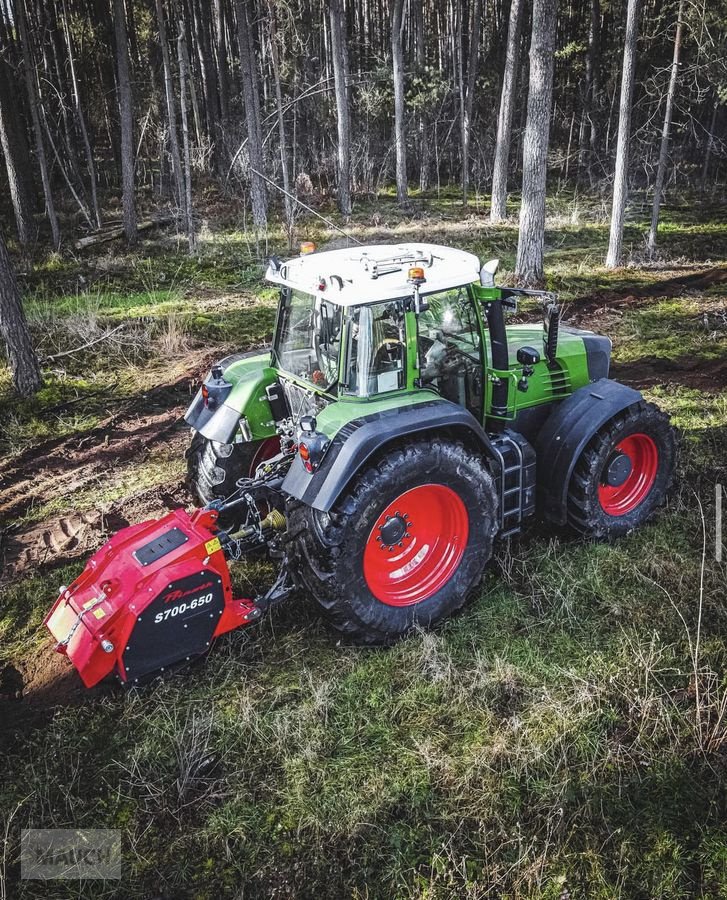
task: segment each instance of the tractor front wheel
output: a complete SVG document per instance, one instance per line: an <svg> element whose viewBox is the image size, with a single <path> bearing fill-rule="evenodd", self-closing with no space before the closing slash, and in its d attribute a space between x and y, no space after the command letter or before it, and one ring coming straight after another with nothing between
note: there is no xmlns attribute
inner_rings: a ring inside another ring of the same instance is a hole
<svg viewBox="0 0 727 900"><path fill-rule="evenodd" d="M583 534L593 537L613 537L622 535L642 525L664 501L673 476L676 459L676 438L668 416L651 403L640 401L609 420L587 445L576 465L568 490L568 520L570 525Z"/></svg>
<svg viewBox="0 0 727 900"><path fill-rule="evenodd" d="M295 503L288 509L288 532L291 537L290 559L299 583L322 605L335 628L356 642L370 645L390 643L417 626L427 627L445 618L463 605L469 593L479 582L491 554L497 519L497 498L493 479L479 457L461 445L435 439L394 449L360 472L329 514Z"/></svg>
<svg viewBox="0 0 727 900"><path fill-rule="evenodd" d="M237 480L244 477L252 477L260 463L280 452L280 440L276 437L253 442L222 444L205 438L196 432L186 453L187 463L187 483L190 490L203 506L214 500L225 499L235 492ZM220 525L227 530L233 530L237 523L233 512L220 516Z"/></svg>

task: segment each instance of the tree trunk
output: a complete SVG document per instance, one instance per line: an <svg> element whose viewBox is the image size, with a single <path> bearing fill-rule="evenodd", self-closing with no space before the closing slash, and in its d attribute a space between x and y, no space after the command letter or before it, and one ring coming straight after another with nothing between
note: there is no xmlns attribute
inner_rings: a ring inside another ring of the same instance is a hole
<svg viewBox="0 0 727 900"><path fill-rule="evenodd" d="M623 235L628 188L628 170L630 131L635 70L638 29L639 0L628 0L628 4L619 112L619 121L609 245L605 264L607 268L615 268L621 263Z"/></svg>
<svg viewBox="0 0 727 900"><path fill-rule="evenodd" d="M474 0L470 30L470 39L468 56L466 84L462 84L461 115L462 164L462 181L463 207L467 209L468 201L470 144L473 106L478 64L481 23L483 12L482 0Z"/></svg>
<svg viewBox="0 0 727 900"><path fill-rule="evenodd" d="M5 162L11 200L13 207L19 243L26 249L36 238L36 228L34 220L34 198L28 182L27 174L29 154L22 121L19 117L17 100L13 98L8 77L7 63L0 58L0 142Z"/></svg>
<svg viewBox="0 0 727 900"><path fill-rule="evenodd" d="M555 41L557 13L557 0L534 0L530 58L530 70L526 125L523 146L523 180L516 268L517 281L526 286L539 287L544 281L544 268L543 264L546 200L547 160L551 114Z"/></svg>
<svg viewBox="0 0 727 900"><path fill-rule="evenodd" d="M591 0L591 9L586 60L585 81L583 91L583 105L579 136L578 173L580 180L586 172L589 181L592 181L593 158L596 148L595 98L597 83L597 73L600 37L600 0Z"/></svg>
<svg viewBox="0 0 727 900"><path fill-rule="evenodd" d="M257 230L265 230L267 226L267 195L265 183L261 176L264 168L262 140L252 47L249 7L250 0L237 0L236 5L238 42L239 46L241 75L248 137L248 151L251 169L251 193L253 221Z"/></svg>
<svg viewBox="0 0 727 900"><path fill-rule="evenodd" d="M707 141L705 151L700 184L701 193L704 193L706 189L706 183L709 171L709 165L714 143L714 139L719 103L719 95L713 94L713 108Z"/></svg>
<svg viewBox="0 0 727 900"><path fill-rule="evenodd" d="M493 173L490 221L496 223L502 221L506 215L507 186L513 111L514 113L520 42L520 30L523 4L523 0L511 0L505 68L501 96Z"/></svg>
<svg viewBox="0 0 727 900"><path fill-rule="evenodd" d="M185 222L188 239L188 244L190 255L195 249L195 233L193 216L191 170L190 146L187 107L187 86L189 78L188 57L185 46L185 39L183 24L179 22L180 29L177 43L180 84L180 100L183 152L184 166L185 205Z"/></svg>
<svg viewBox="0 0 727 900"><path fill-rule="evenodd" d="M118 95L121 129L122 204L123 212L124 231L128 245L135 245L137 238L137 219L135 203L135 170L133 128L133 104L129 66L128 41L124 0L114 0L114 20L117 63Z"/></svg>
<svg viewBox="0 0 727 900"><path fill-rule="evenodd" d="M674 42L673 55L670 78L666 100L665 114L662 132L659 158L655 182L651 224L647 241L647 246L649 253L655 251L661 201L668 158L668 150L674 99L678 75L679 61L683 30L685 0L680 0L677 17L677 24Z"/></svg>
<svg viewBox="0 0 727 900"><path fill-rule="evenodd" d="M62 8L63 12L63 26L68 58L72 89L74 113L82 139L90 183L91 201L96 227L100 229L102 225L102 219L98 196L98 185L96 167L87 128L86 122L81 103L80 92L75 63L75 54L68 22L68 15L65 0L63 0Z"/></svg>
<svg viewBox="0 0 727 900"><path fill-rule="evenodd" d="M21 396L28 397L34 394L42 385L41 373L37 357L32 344L15 275L2 234L0 234L0 333L5 343L14 386Z"/></svg>
<svg viewBox="0 0 727 900"><path fill-rule="evenodd" d="M170 55L163 9L161 0L155 0L156 12L162 56L169 135L169 140L177 206L186 222L185 198L186 196L178 141L176 105Z"/></svg>
<svg viewBox="0 0 727 900"><path fill-rule="evenodd" d="M391 42L393 77L395 116L396 181L398 203L403 204L408 203L408 192L406 146L405 102L404 87L404 63L402 43L403 16L404 0L393 0L391 18Z"/></svg>
<svg viewBox="0 0 727 900"><path fill-rule="evenodd" d="M226 38L226 22L222 0L214 0L214 44L217 63L221 121L221 131L225 129L229 120L229 106L230 82L228 64L228 52Z"/></svg>
<svg viewBox="0 0 727 900"><path fill-rule="evenodd" d="M338 144L337 156L338 170L338 200L341 213L347 221L351 214L351 172L350 151L351 129L347 84L348 76L347 54L345 52L345 24L341 0L330 0L329 7L331 35L331 52L333 63L337 116Z"/></svg>
<svg viewBox="0 0 727 900"><path fill-rule="evenodd" d="M284 192L284 203L288 233L289 245L292 246L294 223L294 204L290 198L291 186L288 145L285 124L281 80L276 17L274 4L273 0L268 0L268 11L270 26L270 43L277 112L282 178Z"/></svg>
<svg viewBox="0 0 727 900"><path fill-rule="evenodd" d="M40 117L40 107L35 76L35 69L26 21L25 0L17 0L15 9L22 50L25 83L35 140L36 154L41 174L41 178L46 207L46 211L51 229L52 243L55 249L60 249L60 231L54 203Z"/></svg>

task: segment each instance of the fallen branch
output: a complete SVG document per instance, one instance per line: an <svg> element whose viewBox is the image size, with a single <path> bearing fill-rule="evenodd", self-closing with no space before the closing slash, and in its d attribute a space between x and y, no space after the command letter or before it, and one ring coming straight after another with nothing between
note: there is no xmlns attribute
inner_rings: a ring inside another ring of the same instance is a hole
<svg viewBox="0 0 727 900"><path fill-rule="evenodd" d="M74 354L110 338L115 333L124 328L126 323L121 323L121 324L97 338L82 345L76 348L45 357L42 360L43 364L59 358Z"/></svg>
<svg viewBox="0 0 727 900"><path fill-rule="evenodd" d="M85 237L81 238L75 242L74 248L78 250L120 238L124 236L124 229L122 225L102 232L97 232ZM137 231L141 232L167 223L173 220L173 216L164 216L140 222L137 226Z"/></svg>

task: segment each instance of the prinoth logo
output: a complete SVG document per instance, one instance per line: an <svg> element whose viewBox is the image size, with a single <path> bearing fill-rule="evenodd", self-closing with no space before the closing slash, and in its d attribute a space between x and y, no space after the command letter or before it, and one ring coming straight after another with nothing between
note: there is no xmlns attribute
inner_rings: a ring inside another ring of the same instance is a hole
<svg viewBox="0 0 727 900"><path fill-rule="evenodd" d="M177 589L169 592L163 596L164 603L176 602L188 596L202 592L213 587L215 582L209 581L185 591Z"/></svg>

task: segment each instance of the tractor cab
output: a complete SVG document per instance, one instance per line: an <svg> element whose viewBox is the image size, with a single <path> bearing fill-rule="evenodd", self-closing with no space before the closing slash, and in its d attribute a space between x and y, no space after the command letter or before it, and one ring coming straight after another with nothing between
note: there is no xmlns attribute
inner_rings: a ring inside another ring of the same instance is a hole
<svg viewBox="0 0 727 900"><path fill-rule="evenodd" d="M282 376L338 399L372 399L395 392L428 388L467 408L480 419L487 345L482 339L483 324L477 310L472 285L479 284L480 266L476 256L462 251L434 245L422 244L393 247L389 245L311 253L285 263L272 260L265 277L281 286L281 300L271 360Z"/></svg>

